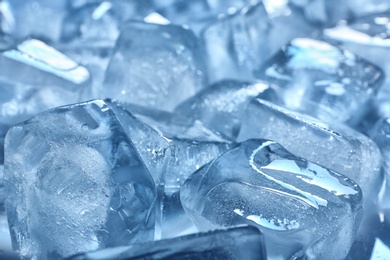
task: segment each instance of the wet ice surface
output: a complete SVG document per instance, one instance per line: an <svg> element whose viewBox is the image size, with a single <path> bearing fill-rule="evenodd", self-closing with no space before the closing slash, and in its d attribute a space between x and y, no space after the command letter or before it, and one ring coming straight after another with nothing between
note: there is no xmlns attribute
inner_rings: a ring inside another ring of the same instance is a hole
<svg viewBox="0 0 390 260"><path fill-rule="evenodd" d="M4 176L6 199L6 206L13 244L22 256L32 256L37 259L48 259L64 257L80 252L94 250L110 246L119 246L134 241L147 241L153 239L154 223L153 205L155 198L155 188L152 178L131 143L126 136L112 111L102 100L70 106L58 108L41 114L26 122L12 128L6 138L6 154Z"/></svg>
<svg viewBox="0 0 390 260"><path fill-rule="evenodd" d="M237 140L241 141L253 138L267 138L278 142L291 152L297 155L324 166L337 172L342 173L359 184L363 191L366 206L371 204L378 199L376 198L381 186L383 178L380 173L381 155L377 146L372 140L361 134L345 126L335 124L329 125L310 117L294 112L261 99L255 99L247 107L242 118L242 127L238 136Z"/></svg>
<svg viewBox="0 0 390 260"><path fill-rule="evenodd" d="M237 259L262 260L266 260L263 236L257 228L248 226L244 226L223 230L218 230L206 233L202 233L166 240L162 240L145 244L137 244L122 247L114 248L73 256L68 260L76 260L87 259L91 260L106 259L142 259L146 256L151 259Z"/></svg>
<svg viewBox="0 0 390 260"><path fill-rule="evenodd" d="M268 256L289 259L306 255L310 259L323 259L342 258L347 255L349 247L352 243L363 213L361 191L355 183L346 177L301 158L295 156L273 141L261 140L249 140L230 150L189 177L181 191L181 199L186 210L200 230L207 230L216 227L225 227L232 226L242 223L253 223L264 233Z"/></svg>
<svg viewBox="0 0 390 260"><path fill-rule="evenodd" d="M352 123L358 121L365 112L368 103L378 91L384 77L383 73L379 68L363 59L358 57L352 53L341 49L328 43L307 38L296 38L284 47L263 66L258 71L256 76L261 79L270 82L274 82L280 89L277 91L283 96L284 104L289 108L311 115L324 121L331 122L335 120L342 122L348 122Z"/></svg>

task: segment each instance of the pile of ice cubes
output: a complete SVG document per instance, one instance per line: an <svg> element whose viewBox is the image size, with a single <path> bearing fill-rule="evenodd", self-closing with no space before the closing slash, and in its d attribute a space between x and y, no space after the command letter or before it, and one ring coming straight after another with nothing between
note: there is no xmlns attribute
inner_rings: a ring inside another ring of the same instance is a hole
<svg viewBox="0 0 390 260"><path fill-rule="evenodd" d="M0 259L378 259L390 259L390 1L383 0L110 0L0 0Z"/></svg>

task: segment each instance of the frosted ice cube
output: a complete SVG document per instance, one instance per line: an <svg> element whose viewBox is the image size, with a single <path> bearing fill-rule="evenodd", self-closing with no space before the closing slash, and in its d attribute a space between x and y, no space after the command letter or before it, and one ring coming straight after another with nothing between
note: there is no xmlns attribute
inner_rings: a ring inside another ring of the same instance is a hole
<svg viewBox="0 0 390 260"><path fill-rule="evenodd" d="M10 225L13 247L24 257L33 257L33 259L48 259L66 257L75 253L128 244L130 242L153 240L154 226L154 202L156 195L154 182L111 109L103 101L97 100L58 108L40 114L29 120L10 129L6 137L5 144L6 149L4 174L6 198L5 205Z"/></svg>
<svg viewBox="0 0 390 260"><path fill-rule="evenodd" d="M201 37L206 49L209 74L209 82L213 83L219 80L226 79L233 79L248 80L253 79L253 70L259 66L282 46L292 39L298 37L303 37L311 34L314 28L306 22L303 16L292 7L286 4L276 7L271 3L259 1L254 1L249 5L234 13L222 16L215 22L208 25L201 34Z"/></svg>
<svg viewBox="0 0 390 260"><path fill-rule="evenodd" d="M237 227L224 230L218 230L206 233L201 233L165 240L156 241L151 243L139 244L115 248L111 248L94 252L86 253L73 256L68 260L79 260L83 259L87 260L110 259L144 259L146 255L150 259L230 259L266 260L263 236L257 228L248 226L244 227Z"/></svg>
<svg viewBox="0 0 390 260"><path fill-rule="evenodd" d="M205 78L203 60L203 56L197 39L191 31L176 25L166 25L146 23L133 21L123 26L122 30L105 76L105 81L104 88L100 90L102 96L136 104L155 108L167 111L172 111L176 105L185 99L193 95L203 87Z"/></svg>
<svg viewBox="0 0 390 260"><path fill-rule="evenodd" d="M238 136L238 141L241 141L253 138L265 138L276 141L293 153L306 159L342 174L356 182L362 189L364 196L364 203L367 208L371 208L378 198L378 194L383 181L383 177L380 173L381 155L379 149L373 141L365 136L341 124L335 124L330 125L305 115L297 113L264 100L259 99L255 99L248 106L242 117L242 125L241 130Z"/></svg>
<svg viewBox="0 0 390 260"><path fill-rule="evenodd" d="M248 82L232 80L223 80L212 85L180 104L175 110L176 113L189 118L198 119L205 123L206 125L230 138L236 139L241 126L241 113L252 98L260 96L269 100L277 100L276 94L271 85L265 82L260 81L254 82Z"/></svg>
<svg viewBox="0 0 390 260"><path fill-rule="evenodd" d="M291 109L300 111L311 115L324 121L331 122L335 120L340 122L353 121L357 121L365 112L368 106L368 102L374 97L380 86L384 77L383 73L379 68L349 52L332 45L325 42L306 38L296 38L284 47L263 66L259 70L256 74L260 79L275 83L280 88L278 92L283 96L285 106Z"/></svg>
<svg viewBox="0 0 390 260"><path fill-rule="evenodd" d="M185 209L200 230L208 230L217 227L227 227L245 223L250 223L259 227L265 237L268 257L272 259L292 259L301 257L309 259L342 259L346 256L353 241L363 213L362 202L362 194L359 187L351 180L344 176L292 154L273 141L261 140L249 140L228 151L190 176L180 191L181 200Z"/></svg>

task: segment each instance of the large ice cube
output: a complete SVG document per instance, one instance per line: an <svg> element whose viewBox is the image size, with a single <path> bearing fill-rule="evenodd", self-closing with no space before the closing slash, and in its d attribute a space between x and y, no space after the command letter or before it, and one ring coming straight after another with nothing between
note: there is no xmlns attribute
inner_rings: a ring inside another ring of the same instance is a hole
<svg viewBox="0 0 390 260"><path fill-rule="evenodd" d="M50 259L68 256L80 252L127 244L132 241L145 241L153 239L154 227L154 209L153 205L156 195L155 186L153 180L111 109L101 100L57 108L40 114L29 120L10 129L6 137L5 168L4 172L6 199L5 205L10 225L13 247L23 256L31 256L36 259Z"/></svg>
<svg viewBox="0 0 390 260"><path fill-rule="evenodd" d="M165 238L190 233L196 231L183 210L180 202L178 193L180 188L189 175L234 145L209 132L203 132L204 128L198 128L189 124L186 131L182 118L165 112L151 111L146 108L142 109L122 103L111 102L110 105L115 112L120 122L124 127L126 134L130 137L142 159L153 177L158 187L159 195L157 209L159 215L157 219L156 234L157 238ZM165 121L170 127L164 126L164 122L158 121L157 116ZM181 130L179 136L176 130ZM136 117L132 114L133 110Z"/></svg>
<svg viewBox="0 0 390 260"><path fill-rule="evenodd" d="M284 104L289 108L293 110L297 110L328 122L336 121L343 122L357 120L364 113L368 103L375 94L380 86L384 77L383 73L379 68L349 52L341 49L328 43L307 38L296 38L284 47L263 66L259 70L255 75L261 79L275 84L280 87L279 92L283 96Z"/></svg>
<svg viewBox="0 0 390 260"><path fill-rule="evenodd" d="M238 11L231 14L221 16L216 22L209 24L202 33L201 37L206 49L209 74L209 82L213 83L219 80L226 79L235 79L248 80L253 79L253 70L260 65L283 45L295 37L301 37L309 35L315 29L311 25L307 24L303 16L292 7L285 3L282 5L273 5L271 1L255 1L248 5Z"/></svg>
<svg viewBox="0 0 390 260"><path fill-rule="evenodd" d="M190 176L181 190L181 198L183 205L200 230L207 230L217 227L228 227L243 223L251 223L259 227L265 236L268 258L273 259L293 259L302 257L306 259L343 259L347 254L352 243L363 213L362 202L362 194L359 187L351 180L344 176L292 154L273 141L261 140L249 140L228 151Z"/></svg>
<svg viewBox="0 0 390 260"><path fill-rule="evenodd" d="M241 113L252 98L260 96L269 100L277 100L276 94L270 84L261 81L253 82L248 82L232 80L223 80L212 85L180 104L175 110L176 113L186 117L200 120L213 129L223 134L228 137L235 139L237 137L241 124Z"/></svg>
<svg viewBox="0 0 390 260"><path fill-rule="evenodd" d="M117 42L115 50L106 73L104 87L101 91L101 96L112 98L140 105L152 107L162 110L168 111L172 111L176 105L185 99L193 95L203 87L205 78L203 60L203 54L200 49L198 41L193 32L176 25L166 25L147 23L132 21L123 26L120 37Z"/></svg>
<svg viewBox="0 0 390 260"><path fill-rule="evenodd" d="M162 240L150 243L139 244L135 244L125 247L111 248L94 252L76 255L67 260L76 260L121 259L144 259L146 255L150 259L204 259L208 260L215 259L224 259L229 260L237 259L262 260L266 259L263 236L257 228L248 226L243 226L222 230L218 230L206 233L200 233L166 240Z"/></svg>
<svg viewBox="0 0 390 260"><path fill-rule="evenodd" d="M383 181L383 177L380 172L381 155L378 148L374 142L365 136L345 126L335 124L329 125L308 116L294 112L261 99L255 99L248 106L242 117L242 125L241 130L238 136L238 141L241 141L253 138L265 138L276 141L293 153L306 159L342 174L356 182L363 190L365 206L370 208L377 199L378 194Z"/></svg>

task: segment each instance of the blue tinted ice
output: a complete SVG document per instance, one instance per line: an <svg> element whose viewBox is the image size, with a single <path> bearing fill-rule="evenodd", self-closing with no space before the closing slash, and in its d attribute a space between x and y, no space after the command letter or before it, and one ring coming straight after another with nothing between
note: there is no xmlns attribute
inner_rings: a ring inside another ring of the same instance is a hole
<svg viewBox="0 0 390 260"><path fill-rule="evenodd" d="M115 112L120 122L124 127L126 133L132 141L145 164L152 175L159 189L158 213L160 213L161 219L157 219L158 223L157 228L162 229L156 231L156 236L165 238L176 236L180 234L196 231L182 209L179 199L178 193L180 188L189 175L224 152L233 145L212 133L210 130L206 131L204 126L195 125L191 126L190 121L186 128L184 124L185 120L168 113L167 113L138 108L124 104L114 102L109 104ZM169 130L165 125L170 124ZM154 117L156 114L159 118Z"/></svg>
<svg viewBox="0 0 390 260"><path fill-rule="evenodd" d="M362 204L362 194L359 187L350 179L337 173L292 154L273 141L261 140L249 140L228 151L190 176L181 190L181 200L185 209L200 230L207 230L217 227L228 227L243 223L250 223L260 228L264 235L267 248L267 254L270 259L292 259L306 256L309 259L343 259L347 254L352 243L363 213Z"/></svg>
<svg viewBox="0 0 390 260"><path fill-rule="evenodd" d="M168 111L172 111L177 104L189 97L193 95L204 86L205 77L203 65L203 56L198 41L193 32L176 25L166 25L138 22L132 21L123 26L122 30L106 73L104 87L100 92L102 96L140 105L152 107L162 110Z"/></svg>
<svg viewBox="0 0 390 260"><path fill-rule="evenodd" d="M204 259L208 260L215 259L223 259L230 260L237 259L262 260L266 259L263 236L257 228L248 226L242 226L223 230L218 230L206 233L202 233L165 240L156 241L151 243L139 244L115 248L110 248L103 250L73 256L68 260L78 260L118 259L151 259Z"/></svg>
<svg viewBox="0 0 390 260"><path fill-rule="evenodd" d="M269 100L276 100L276 94L271 85L267 83L259 81L255 82L248 82L232 80L223 80L212 85L180 104L175 110L176 113L191 118L200 120L206 124L206 125L230 138L236 138L240 129L241 123L241 114L251 99L255 97L260 96Z"/></svg>
<svg viewBox="0 0 390 260"><path fill-rule="evenodd" d="M322 41L315 40L308 38L296 38L284 47L263 66L256 73L257 77L280 86L278 92L283 98L284 104L289 108L293 110L297 110L325 121L331 122L335 120L341 122L357 120L364 113L367 108L367 104L376 93L381 84L384 77L382 72L379 68L349 52Z"/></svg>
<svg viewBox="0 0 390 260"><path fill-rule="evenodd" d="M273 5L271 1L262 2L254 1L251 4L237 11L226 15L220 16L218 20L208 25L202 33L201 37L206 49L210 83L225 79L235 79L248 80L253 78L252 71L260 65L283 45L295 37L301 37L309 35L313 29L296 10L285 4L278 6Z"/></svg>
<svg viewBox="0 0 390 260"><path fill-rule="evenodd" d="M253 138L265 138L276 141L293 153L306 159L342 174L356 182L363 190L365 206L372 205L377 199L377 195L384 179L380 173L381 155L378 148L373 141L361 134L345 126L336 124L329 125L310 117L294 112L261 99L256 99L251 102L243 113L241 130L238 137L238 141L241 141Z"/></svg>
<svg viewBox="0 0 390 260"><path fill-rule="evenodd" d="M13 246L24 257L32 256L37 259L49 259L65 257L76 253L104 248L110 246L119 246L138 241L147 241L153 239L154 227L154 209L153 204L156 197L155 186L153 180L111 109L102 101L98 100L54 109L38 115L31 119L10 129L6 137L5 167L4 171L5 191L8 195L5 204L10 226Z"/></svg>

